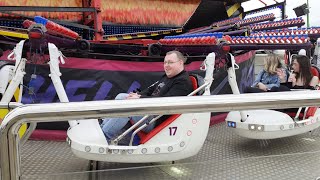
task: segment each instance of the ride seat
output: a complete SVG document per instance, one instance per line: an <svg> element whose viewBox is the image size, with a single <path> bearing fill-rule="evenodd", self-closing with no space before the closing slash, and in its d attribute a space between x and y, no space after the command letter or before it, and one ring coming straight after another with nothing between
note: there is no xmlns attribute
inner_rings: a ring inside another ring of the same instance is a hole
<svg viewBox="0 0 320 180"><path fill-rule="evenodd" d="M311 74L314 76L316 76L320 78L320 70L315 66L311 66Z"/></svg>
<svg viewBox="0 0 320 180"><path fill-rule="evenodd" d="M149 140L154 136L157 134L163 129L169 125L178 118L181 114L175 114L170 116L166 119L166 120L157 126L152 130L148 133L146 133L142 131L140 131L137 133L140 139L140 144L144 144L145 143ZM198 81L195 75L189 75L189 77L192 83L193 90L196 90L198 87ZM131 122L132 125L133 123L133 121L129 121Z"/></svg>
<svg viewBox="0 0 320 180"><path fill-rule="evenodd" d="M319 107L309 107L306 113L306 118L309 118L310 116L314 116L315 113L318 108ZM311 72L313 76L317 76L320 80L320 70L315 66L311 66ZM317 90L319 90L318 88Z"/></svg>

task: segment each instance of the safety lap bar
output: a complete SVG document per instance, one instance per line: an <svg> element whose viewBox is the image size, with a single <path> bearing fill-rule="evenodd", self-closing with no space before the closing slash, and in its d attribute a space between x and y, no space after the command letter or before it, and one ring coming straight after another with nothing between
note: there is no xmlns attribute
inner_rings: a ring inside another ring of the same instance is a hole
<svg viewBox="0 0 320 180"><path fill-rule="evenodd" d="M118 136L118 137L111 141L111 144L116 144L124 137L130 132L136 128L137 128L133 133L131 136L131 139L129 144L130 146L132 145L133 137L140 131L144 128L158 120L163 115L159 115L150 120L150 122L141 126L138 129L137 127L145 121L149 116L149 115L144 116L144 117L134 124L128 129L124 132ZM206 87L211 84L211 82L207 82L189 94L188 96L192 96L194 95Z"/></svg>
<svg viewBox="0 0 320 180"><path fill-rule="evenodd" d="M170 114L185 113L208 112L221 112L238 110L261 109L275 109L292 108L304 106L320 106L320 91L308 91L308 93L302 91L300 92L281 92L252 94L230 95L201 96L181 97L148 98L144 99L121 100L121 101L114 100L82 102L37 104L20 106L12 110L4 119L0 127L0 158L1 176L2 180L19 180L21 176L20 165L20 161L18 129L22 123L47 122L52 122L73 120L98 118L107 117L122 117L135 115L154 114Z"/></svg>
<svg viewBox="0 0 320 180"><path fill-rule="evenodd" d="M157 115L159 116L152 118L154 119L149 120L151 121L141 126L135 130L132 134L130 139L129 146L132 146L133 140L135 135L140 131L146 127L150 124L154 123L163 116L161 115ZM194 95L203 89L207 86L211 84L211 82L206 82L206 83L199 87L187 96L192 96Z"/></svg>

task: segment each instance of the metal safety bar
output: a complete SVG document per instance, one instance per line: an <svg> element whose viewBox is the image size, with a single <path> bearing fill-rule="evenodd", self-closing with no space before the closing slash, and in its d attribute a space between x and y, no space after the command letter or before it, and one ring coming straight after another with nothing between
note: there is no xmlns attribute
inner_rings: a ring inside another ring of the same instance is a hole
<svg viewBox="0 0 320 180"><path fill-rule="evenodd" d="M161 115L159 115L150 120L151 121L143 125L138 128L136 127L138 126L144 122L150 115L149 115L144 116L144 117L134 124L128 129L124 132L118 136L118 137L111 141L111 144L116 144L128 134L134 129L137 128L137 130L133 132L132 136L131 137L130 145L132 145L132 142L134 135L142 129L151 124L157 120L161 117L163 116ZM206 82L188 95L188 96L192 96L208 86L211 85L212 82ZM142 126L143 128L141 128Z"/></svg>
<svg viewBox="0 0 320 180"><path fill-rule="evenodd" d="M238 110L259 109L276 109L291 108L305 106L320 106L320 91L301 91L297 92L284 92L234 95L196 96L184 97L173 97L137 99L116 101L118 100L95 101L87 102L54 103L26 105L18 107L9 112L3 121L0 127L0 158L1 176L2 180L18 180L21 178L19 144L20 140L18 136L18 132L19 128L22 123L47 122L52 122L72 120L100 118L107 117L124 117L129 115L160 114L192 113L199 112L221 112Z"/></svg>
<svg viewBox="0 0 320 180"><path fill-rule="evenodd" d="M9 109L13 109L22 105L21 103L15 102L11 102L7 103L3 102L0 102L0 109L4 109L5 108Z"/></svg>
<svg viewBox="0 0 320 180"><path fill-rule="evenodd" d="M149 125L155 122L164 115L159 115L153 118L148 122L144 124L135 130L132 134L130 139L129 146L132 146L133 140L135 135L140 131ZM188 96L192 96L194 95L203 89L210 85L211 85L212 82L206 82L206 83L202 85L188 95ZM133 128L129 131L130 132Z"/></svg>
<svg viewBox="0 0 320 180"><path fill-rule="evenodd" d="M25 132L20 141L22 145L23 144L28 140L28 139L33 131L35 130L37 123L30 123L28 126L28 127ZM5 102L0 102L0 109L6 109L10 110L23 105L22 103L15 102L3 103ZM1 121L0 123L1 125ZM1 169L1 165L0 167Z"/></svg>
<svg viewBox="0 0 320 180"><path fill-rule="evenodd" d="M139 125L145 121L149 116L150 115L146 115L142 118L138 121L139 122L134 123L131 127L121 134L116 138L113 140L111 142L112 145L117 145L120 140L123 139L124 135L125 136Z"/></svg>

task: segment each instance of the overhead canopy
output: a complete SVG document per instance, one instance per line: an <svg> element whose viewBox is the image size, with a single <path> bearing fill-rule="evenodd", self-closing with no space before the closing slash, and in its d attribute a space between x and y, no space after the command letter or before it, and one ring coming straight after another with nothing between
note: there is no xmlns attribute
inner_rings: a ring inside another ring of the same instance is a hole
<svg viewBox="0 0 320 180"><path fill-rule="evenodd" d="M274 5L280 3L284 2L286 0L250 0L246 2L244 2L242 3L242 7L244 8L246 12L249 11L261 8L268 6Z"/></svg>
<svg viewBox="0 0 320 180"><path fill-rule="evenodd" d="M285 5L285 0L202 0L201 2L193 14L185 24L183 28L186 30L192 29L200 27L208 26L215 22L238 16L239 15L241 16L247 12L252 12L256 10L262 10L268 7L271 7L279 5ZM282 18L284 18L284 6L282 9Z"/></svg>
<svg viewBox="0 0 320 180"><path fill-rule="evenodd" d="M241 9L240 3L233 11L232 9L232 13L228 15L227 10L229 5L230 5L230 9L235 3L239 3L247 1L248 0L228 0L230 1L222 0L202 0L201 2L193 14L190 18L185 24L183 28L187 30L199 27L208 26L215 22L222 20L227 19L235 12L239 9Z"/></svg>
<svg viewBox="0 0 320 180"><path fill-rule="evenodd" d="M246 1L250 1L250 0L206 0L206 1L220 1L220 2L227 2L227 3L241 3ZM204 0L205 1L205 0Z"/></svg>

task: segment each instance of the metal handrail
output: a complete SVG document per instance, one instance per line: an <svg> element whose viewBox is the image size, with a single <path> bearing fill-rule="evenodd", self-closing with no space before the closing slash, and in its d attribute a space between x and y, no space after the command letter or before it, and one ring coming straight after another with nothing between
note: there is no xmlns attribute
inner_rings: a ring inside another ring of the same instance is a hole
<svg viewBox="0 0 320 180"><path fill-rule="evenodd" d="M28 139L34 130L35 130L37 123L30 123L29 126L21 139L21 144L24 144ZM5 102L0 102L0 109L6 108L9 109L13 109L15 108L24 105L21 103L15 102L3 103Z"/></svg>
<svg viewBox="0 0 320 180"><path fill-rule="evenodd" d="M185 97L174 97L137 99L116 101L116 100L97 101L85 102L58 103L42 104L26 105L15 108L4 118L0 128L0 158L1 176L3 180L17 180L21 177L18 129L22 123L33 122L52 122L72 120L87 119L109 117L121 117L130 115L159 114L191 113L196 112L221 112L238 110L257 109L276 109L291 108L305 106L320 106L320 91L302 91L298 92L285 92L235 95L197 96Z"/></svg>
<svg viewBox="0 0 320 180"><path fill-rule="evenodd" d="M149 125L156 122L156 121L160 119L163 115L159 115L153 118L148 122L144 124L135 130L132 134L130 139L129 146L132 146L133 140L135 135L140 131ZM188 96L192 96L194 95L205 88L209 85L211 85L211 82L206 82L206 83L202 85L188 95ZM127 134L122 133L124 134L120 134L124 136ZM128 132L130 132L134 129L132 129Z"/></svg>
<svg viewBox="0 0 320 180"><path fill-rule="evenodd" d="M8 103L0 102L0 108L3 109L4 108L13 109L22 105L23 105L23 104L16 102L10 102Z"/></svg>

